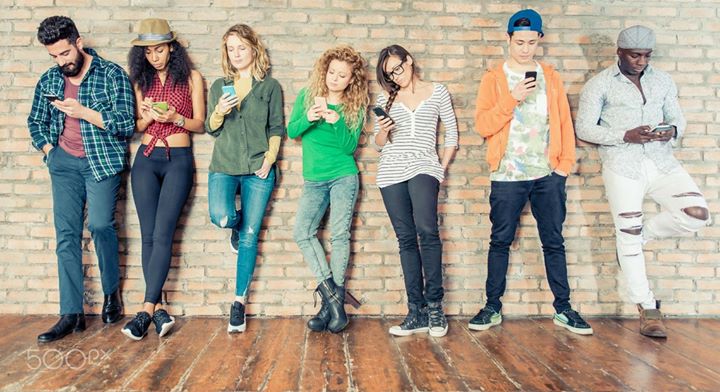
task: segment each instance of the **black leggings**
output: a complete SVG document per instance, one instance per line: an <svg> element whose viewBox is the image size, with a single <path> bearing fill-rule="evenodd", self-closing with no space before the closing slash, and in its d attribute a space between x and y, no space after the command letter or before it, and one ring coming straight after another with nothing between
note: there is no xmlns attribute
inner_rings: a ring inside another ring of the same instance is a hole
<svg viewBox="0 0 720 392"><path fill-rule="evenodd" d="M131 183L133 196L140 223L142 243L142 265L146 288L144 302L156 304L161 302L161 292L169 271L171 260L172 243L178 220L193 185L194 163L191 147L178 147L170 148L170 160L168 160L165 146L158 145L148 158L143 153L147 145L140 145L131 170Z"/></svg>

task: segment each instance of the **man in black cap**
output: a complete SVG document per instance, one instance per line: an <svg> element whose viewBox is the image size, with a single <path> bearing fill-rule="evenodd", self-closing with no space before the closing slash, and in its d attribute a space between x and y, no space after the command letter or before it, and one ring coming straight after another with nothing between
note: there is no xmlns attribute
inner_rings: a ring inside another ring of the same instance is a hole
<svg viewBox="0 0 720 392"><path fill-rule="evenodd" d="M619 62L606 69L587 82L582 91L576 123L577 136L583 140L598 144L603 164L603 176L607 197L615 224L617 254L620 266L627 283L630 299L637 304L640 314L640 334L652 337L665 338L666 334L660 311L660 302L655 299L646 275L643 245L650 240L695 232L709 223L709 213L707 204L696 184L673 156L673 149L684 132L686 124L679 105L676 86L668 74L652 67L649 63L655 44L655 33L647 27L636 25L621 31L617 41ZM643 222L643 202L646 195L662 206L662 212Z"/></svg>

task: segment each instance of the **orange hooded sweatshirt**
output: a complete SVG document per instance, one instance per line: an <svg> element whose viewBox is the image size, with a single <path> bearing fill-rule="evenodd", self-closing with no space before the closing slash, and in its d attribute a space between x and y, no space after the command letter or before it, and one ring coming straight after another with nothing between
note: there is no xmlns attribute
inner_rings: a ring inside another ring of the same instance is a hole
<svg viewBox="0 0 720 392"><path fill-rule="evenodd" d="M486 72L481 81L476 101L475 128L478 133L487 139L487 152L486 159L490 166L490 171L496 171L505 153L508 141L510 125L514 115L514 110L518 103L512 96L506 79L502 64ZM548 156L550 167L569 174L575 164L575 137L569 105L559 73L548 64L540 63L546 80L549 123L549 141Z"/></svg>

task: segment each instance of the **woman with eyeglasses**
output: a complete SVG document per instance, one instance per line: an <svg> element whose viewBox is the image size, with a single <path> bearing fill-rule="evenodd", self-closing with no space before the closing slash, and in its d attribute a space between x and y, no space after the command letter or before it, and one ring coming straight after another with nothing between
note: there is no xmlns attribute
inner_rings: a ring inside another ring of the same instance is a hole
<svg viewBox="0 0 720 392"><path fill-rule="evenodd" d="M458 134L457 123L449 92L444 85L421 80L414 58L401 45L391 45L380 52L376 69L377 79L383 90L378 96L376 104L390 116L379 116L374 129L374 139L381 152L376 180L399 243L400 257L408 299L408 314L403 322L389 329L390 334L400 336L426 332L435 337L441 337L447 333L448 325L442 307L443 291L442 280L442 245L439 235L437 209L439 188L444 179L445 173L458 147ZM438 118L444 125L445 132L442 159L437 156L437 134Z"/></svg>
<svg viewBox="0 0 720 392"><path fill-rule="evenodd" d="M308 87L300 90L294 105L288 127L289 138L302 137L303 178L304 183L294 229L294 238L318 283L316 292L320 294L322 301L320 312L308 322L308 328L313 331L329 330L334 333L342 331L349 322L344 309L345 289L345 277L350 251L350 228L359 186L358 170L354 155L364 124L366 111L369 101L368 88L367 63L357 51L348 46L340 46L328 50L317 60ZM325 252L317 237L317 229L329 206L331 212L328 221L332 251L328 266Z"/></svg>

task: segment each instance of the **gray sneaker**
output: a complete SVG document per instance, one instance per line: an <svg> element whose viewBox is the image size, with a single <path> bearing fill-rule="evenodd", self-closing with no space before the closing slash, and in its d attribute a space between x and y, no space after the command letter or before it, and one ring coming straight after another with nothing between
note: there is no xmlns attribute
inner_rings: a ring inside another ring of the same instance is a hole
<svg viewBox="0 0 720 392"><path fill-rule="evenodd" d="M448 325L447 320L442 309L442 306L440 302L431 303L428 303L429 331L430 336L437 337L442 337L446 335L448 330Z"/></svg>
<svg viewBox="0 0 720 392"><path fill-rule="evenodd" d="M409 303L408 306L409 311L404 321L400 325L392 326L389 330L389 334L397 336L408 336L417 333L423 333L429 331L427 307L421 307L415 304Z"/></svg>

